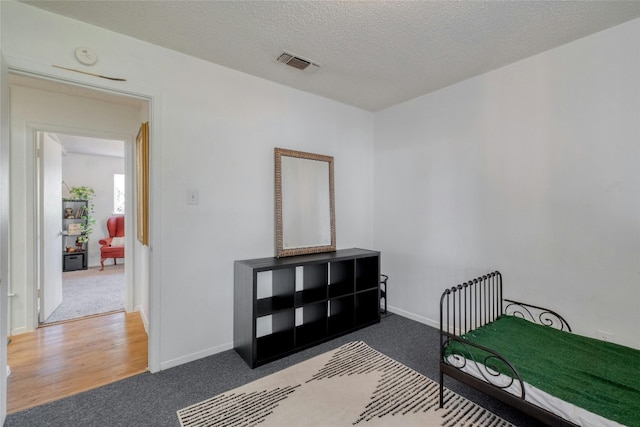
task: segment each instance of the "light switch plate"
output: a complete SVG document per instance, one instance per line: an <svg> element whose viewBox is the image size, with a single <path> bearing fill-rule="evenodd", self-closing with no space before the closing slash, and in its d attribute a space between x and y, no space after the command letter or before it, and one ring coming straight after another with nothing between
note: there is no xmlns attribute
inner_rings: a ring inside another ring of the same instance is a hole
<svg viewBox="0 0 640 427"><path fill-rule="evenodd" d="M199 190L197 189L188 189L187 192L187 204L194 205L195 205L199 204Z"/></svg>

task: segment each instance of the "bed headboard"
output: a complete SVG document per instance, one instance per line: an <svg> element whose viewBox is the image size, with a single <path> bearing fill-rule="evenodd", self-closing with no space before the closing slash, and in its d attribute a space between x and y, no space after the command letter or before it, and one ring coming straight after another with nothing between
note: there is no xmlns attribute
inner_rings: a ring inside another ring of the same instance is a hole
<svg viewBox="0 0 640 427"><path fill-rule="evenodd" d="M504 313L502 290L502 276L500 272L495 271L480 277L447 289L442 294L440 304L440 404L442 408L444 397L443 391L444 374L460 380L470 376L462 371L467 366L491 366L495 373L500 372L497 367L504 367L509 374L505 383L495 374L491 371L479 371L483 380L475 380L476 386L484 390L495 388L501 390L517 385L516 391L520 399L524 399L525 391L521 376L508 360L498 353L490 349L472 343L460 336L490 323ZM475 356L464 353L472 348L480 350L481 356ZM448 356L444 356L448 349L454 344L459 347ZM466 357L470 357L470 363Z"/></svg>
<svg viewBox="0 0 640 427"><path fill-rule="evenodd" d="M498 270L487 274L445 290L441 296L440 305L440 326L441 334L452 336L459 336L480 327L492 322L502 315L511 315L523 318L532 322L571 332L571 328L566 320L553 310L525 303L503 298L502 275Z"/></svg>
<svg viewBox="0 0 640 427"><path fill-rule="evenodd" d="M441 331L455 336L459 336L472 330L490 323L503 314L502 277L501 272L495 271L480 277L447 289L443 292L440 302L440 327Z"/></svg>

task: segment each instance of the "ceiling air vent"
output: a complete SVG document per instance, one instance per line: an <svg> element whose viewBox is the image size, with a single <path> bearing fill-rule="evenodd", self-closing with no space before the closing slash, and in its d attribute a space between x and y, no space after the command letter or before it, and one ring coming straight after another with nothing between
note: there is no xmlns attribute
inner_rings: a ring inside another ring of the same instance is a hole
<svg viewBox="0 0 640 427"><path fill-rule="evenodd" d="M304 71L308 73L312 73L316 71L320 66L320 64L315 63L312 61L291 53L285 51L277 58L277 62L279 62L300 70Z"/></svg>

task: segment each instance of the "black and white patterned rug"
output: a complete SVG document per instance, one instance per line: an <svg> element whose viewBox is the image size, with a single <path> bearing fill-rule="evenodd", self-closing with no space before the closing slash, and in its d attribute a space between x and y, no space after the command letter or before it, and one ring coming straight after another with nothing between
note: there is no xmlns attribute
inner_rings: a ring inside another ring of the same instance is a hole
<svg viewBox="0 0 640 427"><path fill-rule="evenodd" d="M439 408L439 384L371 348L362 342L352 342L281 371L178 411L178 417L183 427L226 426L365 426L458 426L505 427L513 425L468 400L446 389L444 408Z"/></svg>

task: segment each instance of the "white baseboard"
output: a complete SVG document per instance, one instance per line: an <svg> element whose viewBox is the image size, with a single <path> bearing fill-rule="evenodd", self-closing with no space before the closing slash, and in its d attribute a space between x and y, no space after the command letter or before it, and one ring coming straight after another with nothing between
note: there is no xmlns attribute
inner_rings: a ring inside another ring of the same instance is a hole
<svg viewBox="0 0 640 427"><path fill-rule="evenodd" d="M20 328L16 328L10 331L10 335L12 336L14 335L18 335L29 332L33 332L31 331L30 331L25 327L18 327Z"/></svg>
<svg viewBox="0 0 640 427"><path fill-rule="evenodd" d="M142 320L145 331L148 337L149 333L149 325L148 320L144 311L142 305L139 305L134 308L134 312L139 312Z"/></svg>
<svg viewBox="0 0 640 427"><path fill-rule="evenodd" d="M168 369L206 357L214 355L228 350L233 349L233 343L228 343L214 347L167 361L161 362L160 366L160 370ZM392 306L389 306L387 311L436 328L439 328L439 321L435 321L397 308ZM142 314L144 319L143 311Z"/></svg>
<svg viewBox="0 0 640 427"><path fill-rule="evenodd" d="M388 311L410 319L429 326L439 329L440 327L439 321L437 321L402 310L393 306L389 306Z"/></svg>
<svg viewBox="0 0 640 427"><path fill-rule="evenodd" d="M167 361L161 362L160 365L160 370L164 370L197 360L206 357L228 350L233 349L233 343L229 343L214 347Z"/></svg>

